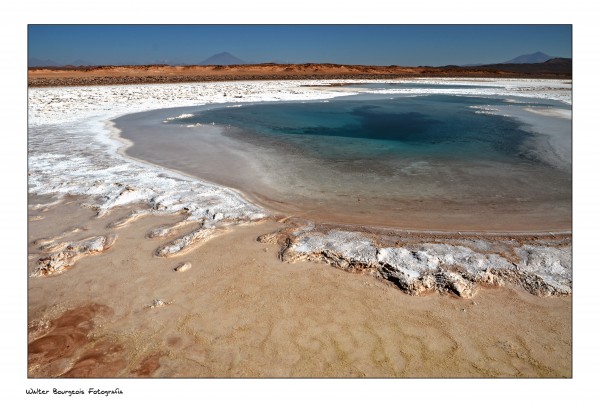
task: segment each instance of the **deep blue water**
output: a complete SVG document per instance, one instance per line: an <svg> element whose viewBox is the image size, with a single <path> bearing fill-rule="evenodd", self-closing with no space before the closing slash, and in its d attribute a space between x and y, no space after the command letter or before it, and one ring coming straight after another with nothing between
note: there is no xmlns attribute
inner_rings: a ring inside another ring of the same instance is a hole
<svg viewBox="0 0 600 404"><path fill-rule="evenodd" d="M500 161L522 161L530 159L522 146L532 134L523 128L519 122L508 117L477 113L473 106L493 107L497 105L510 105L500 99L455 96L449 95L428 95L415 97L398 96L378 99L353 99L349 97L322 102L269 103L245 105L234 108L220 108L198 112L191 118L174 120L173 123L186 124L198 123L219 125L241 129L246 136L287 143L291 148L325 159L381 159L426 156L432 158L438 157L467 159L472 158Z"/></svg>

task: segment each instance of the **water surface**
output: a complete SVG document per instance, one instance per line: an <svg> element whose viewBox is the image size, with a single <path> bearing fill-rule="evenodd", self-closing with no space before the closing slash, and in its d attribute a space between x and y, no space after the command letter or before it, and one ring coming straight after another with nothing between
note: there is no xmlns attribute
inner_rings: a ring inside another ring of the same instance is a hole
<svg viewBox="0 0 600 404"><path fill-rule="evenodd" d="M518 231L571 229L571 183L570 150L557 150L558 145L570 148L570 120L532 112L567 108L558 102L532 99L506 100L500 97L484 97L435 94L418 96L365 94L354 97L343 97L327 101L244 104L149 112L121 118L116 123L135 144L128 152L132 155L243 191L249 197L273 210L323 221L432 230L485 230ZM563 143L552 142L558 137Z"/></svg>

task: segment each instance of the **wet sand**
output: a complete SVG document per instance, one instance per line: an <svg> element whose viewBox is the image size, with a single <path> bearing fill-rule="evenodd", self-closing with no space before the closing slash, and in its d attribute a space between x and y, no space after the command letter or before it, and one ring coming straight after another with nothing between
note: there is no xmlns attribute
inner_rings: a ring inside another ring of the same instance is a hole
<svg viewBox="0 0 600 404"><path fill-rule="evenodd" d="M320 263L302 262L290 264L278 260L278 247L257 242L256 237L284 226L270 219L254 225L236 226L185 255L169 258L154 257L154 251L167 240L145 238L147 232L161 225L178 222L182 216L149 216L118 230L106 226L130 213L132 207L120 208L99 219L94 211L80 206L81 201L73 198L44 210L29 209L29 272L33 271L40 252L36 240L65 233L64 240L78 240L95 235L117 234L117 242L105 253L85 257L61 275L28 279L28 377L571 377L571 297L535 297L516 287L481 289L473 299L462 299L449 295L408 296L396 288L365 275L348 273ZM191 262L191 268L184 272L172 271L182 262ZM151 307L156 298L165 303ZM178 232L183 233L191 229L183 226ZM75 233L73 228L86 228Z"/></svg>

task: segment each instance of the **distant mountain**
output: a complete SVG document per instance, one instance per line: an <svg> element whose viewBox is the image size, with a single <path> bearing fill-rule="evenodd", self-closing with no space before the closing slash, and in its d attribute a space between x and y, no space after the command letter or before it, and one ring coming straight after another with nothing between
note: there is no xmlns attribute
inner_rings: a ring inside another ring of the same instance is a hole
<svg viewBox="0 0 600 404"><path fill-rule="evenodd" d="M78 59L70 63L69 64L69 65L78 66L91 66L92 64L85 60L81 59Z"/></svg>
<svg viewBox="0 0 600 404"><path fill-rule="evenodd" d="M493 63L476 63L464 64L460 66L466 67L481 66L503 64L522 64L539 63L543 63L552 59L554 59L557 57L550 56L539 51L531 54L521 55L510 60L509 61Z"/></svg>
<svg viewBox="0 0 600 404"><path fill-rule="evenodd" d="M572 58L553 58L549 60L545 62L544 61L544 65L568 65L572 66Z"/></svg>
<svg viewBox="0 0 600 404"><path fill-rule="evenodd" d="M572 58L553 58L541 63L503 63L465 66L458 66L454 65L442 66L440 68L445 69L454 74L459 75L463 72L488 72L496 74L501 72L517 74L525 76L538 77L544 76L548 77L553 76L572 76Z"/></svg>
<svg viewBox="0 0 600 404"><path fill-rule="evenodd" d="M234 65L247 64L244 61L234 56L227 52L223 52L214 55L201 62L201 65Z"/></svg>
<svg viewBox="0 0 600 404"><path fill-rule="evenodd" d="M75 66L88 66L93 65L87 61L82 59L78 59L66 64L56 62L50 59L43 60L35 57L29 57L28 60L28 67L52 67Z"/></svg>
<svg viewBox="0 0 600 404"><path fill-rule="evenodd" d="M289 62L279 59L274 59L267 62L262 62L265 63L282 64L288 64Z"/></svg>
<svg viewBox="0 0 600 404"><path fill-rule="evenodd" d="M522 55L505 62L501 62L504 64L511 64L532 63L543 63L549 60L555 58L539 51L531 54Z"/></svg>
<svg viewBox="0 0 600 404"><path fill-rule="evenodd" d="M60 64L54 61L49 59L43 60L34 57L30 57L29 59L28 57L28 67L42 67L59 66Z"/></svg>

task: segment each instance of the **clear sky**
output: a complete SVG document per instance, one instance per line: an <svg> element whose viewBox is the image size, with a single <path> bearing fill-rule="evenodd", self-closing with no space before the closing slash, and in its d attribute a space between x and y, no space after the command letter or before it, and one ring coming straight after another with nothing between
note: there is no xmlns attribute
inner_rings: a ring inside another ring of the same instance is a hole
<svg viewBox="0 0 600 404"><path fill-rule="evenodd" d="M28 25L28 56L44 60L49 59L61 64L83 61L89 64L149 64L154 63L187 64L199 63L214 54L226 51L247 62L260 63L273 61L292 63L325 62L345 64L400 65L406 66L487 63L503 62L520 55L540 51L551 56L572 57L572 25Z"/></svg>

